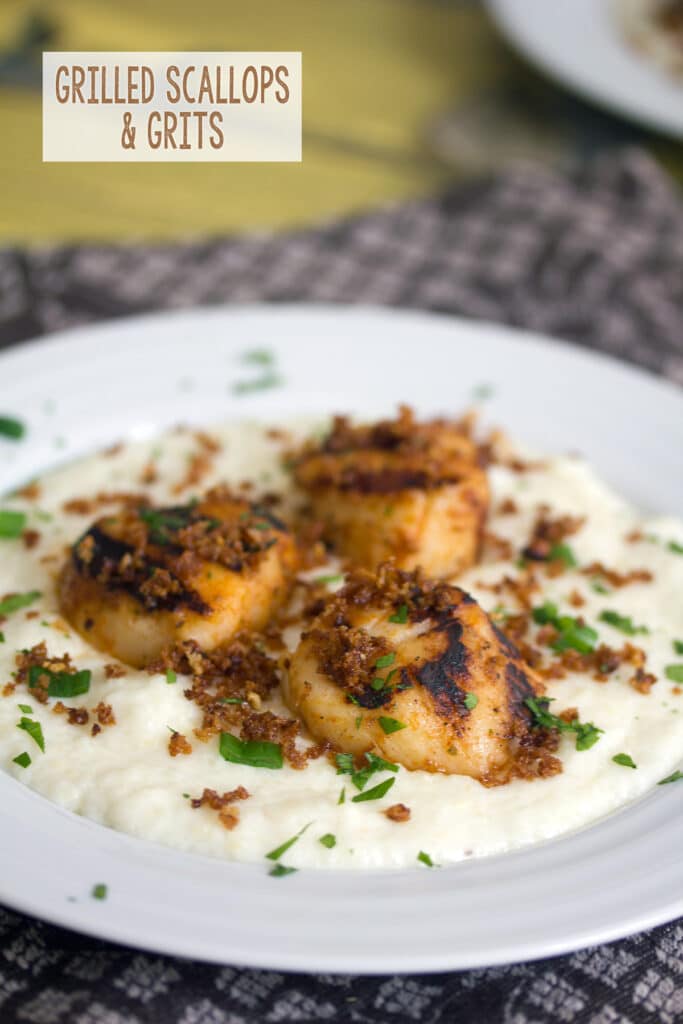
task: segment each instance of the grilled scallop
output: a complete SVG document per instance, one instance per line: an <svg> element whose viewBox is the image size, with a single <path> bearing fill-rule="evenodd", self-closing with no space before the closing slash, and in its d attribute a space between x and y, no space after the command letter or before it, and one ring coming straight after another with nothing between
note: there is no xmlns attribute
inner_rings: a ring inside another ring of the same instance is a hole
<svg viewBox="0 0 683 1024"><path fill-rule="evenodd" d="M262 628L278 604L286 597L296 560L294 542L282 523L267 510L230 494L225 488L216 488L198 503L166 508L142 507L98 520L75 544L58 582L61 610L74 627L96 647L135 667L143 667L169 644L194 638L205 651L227 642L240 630Z"/></svg>
<svg viewBox="0 0 683 1024"><path fill-rule="evenodd" d="M418 575L384 566L376 577L366 572L355 573L303 635L290 666L284 694L290 706L303 720L314 737L358 757L370 751L409 769L471 776L485 785L499 785L514 777L531 778L555 773L561 766L551 753L557 738L533 726L525 701L537 693L537 681L512 643L498 630L478 604L465 591L444 583L428 583Z"/></svg>
<svg viewBox="0 0 683 1024"><path fill-rule="evenodd" d="M478 555L489 499L487 476L478 463L476 446L460 424L439 419L418 424L409 408L402 406L398 418L364 426L352 426L347 418L337 416L330 434L320 445L309 443L295 460L295 480L309 497L313 515L323 522L327 538L343 557L372 570L391 557L401 569L421 568L431 577L446 578L473 565Z"/></svg>

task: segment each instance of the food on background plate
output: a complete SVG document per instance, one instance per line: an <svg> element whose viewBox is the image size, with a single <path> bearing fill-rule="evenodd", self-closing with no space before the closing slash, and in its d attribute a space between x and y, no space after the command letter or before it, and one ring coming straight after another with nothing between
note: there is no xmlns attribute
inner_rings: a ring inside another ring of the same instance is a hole
<svg viewBox="0 0 683 1024"><path fill-rule="evenodd" d="M613 15L624 36L633 48L663 70L677 77L683 77L683 0L612 0Z"/></svg>
<svg viewBox="0 0 683 1024"><path fill-rule="evenodd" d="M480 439L471 419L419 421L404 407L395 418L364 426L338 416L322 433L320 423L238 424L205 432L177 428L152 443L124 444L54 471L5 500L0 515L4 581L0 598L0 764L47 798L110 827L192 851L270 864L277 878L298 867L380 868L435 865L513 849L582 827L665 781L674 781L683 740L683 626L679 596L683 580L683 524L673 519L643 520L576 457L533 458L499 434Z"/></svg>

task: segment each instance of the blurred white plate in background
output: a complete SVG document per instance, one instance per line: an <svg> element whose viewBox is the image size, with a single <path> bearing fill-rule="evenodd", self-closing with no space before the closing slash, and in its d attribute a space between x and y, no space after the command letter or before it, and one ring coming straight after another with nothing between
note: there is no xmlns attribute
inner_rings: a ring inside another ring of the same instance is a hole
<svg viewBox="0 0 683 1024"><path fill-rule="evenodd" d="M491 14L515 48L545 71L584 97L650 127L683 139L683 80L675 79L629 45L613 12L613 0L486 0Z"/></svg>

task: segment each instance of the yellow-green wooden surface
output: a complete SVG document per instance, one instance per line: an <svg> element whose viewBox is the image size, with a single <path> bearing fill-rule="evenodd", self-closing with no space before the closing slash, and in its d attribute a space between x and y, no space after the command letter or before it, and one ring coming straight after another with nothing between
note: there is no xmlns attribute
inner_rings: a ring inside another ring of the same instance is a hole
<svg viewBox="0 0 683 1024"><path fill-rule="evenodd" d="M302 164L43 164L41 158L41 102L37 87L0 77L0 243L98 239L169 239L246 230L300 226L405 197L429 194L455 178L506 159L496 121L489 130L491 150L487 161L487 127L478 128L478 104L500 109L504 136L509 84L553 97L561 91L525 66L508 50L480 5L466 0L159 0L54 0L38 3L21 0L0 0L0 51L10 51L35 14L55 25L50 50L301 50L303 54L304 151ZM438 159L429 141L431 124L446 110L465 110L465 125L475 126L477 156L453 167ZM676 168L679 157L675 144L657 141L653 147Z"/></svg>

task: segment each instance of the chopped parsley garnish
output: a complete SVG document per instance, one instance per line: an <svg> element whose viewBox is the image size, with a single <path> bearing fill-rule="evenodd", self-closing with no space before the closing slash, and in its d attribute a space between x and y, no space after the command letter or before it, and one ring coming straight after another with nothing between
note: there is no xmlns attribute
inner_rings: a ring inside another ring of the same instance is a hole
<svg viewBox="0 0 683 1024"><path fill-rule="evenodd" d="M4 643L5 642L5 638L4 633L0 631L0 643Z"/></svg>
<svg viewBox="0 0 683 1024"><path fill-rule="evenodd" d="M630 755L625 753L620 753L613 756L612 761L618 765L634 769L638 768Z"/></svg>
<svg viewBox="0 0 683 1024"><path fill-rule="evenodd" d="M263 390L274 388L282 385L283 381L279 374L273 371L266 372L260 377L250 380L237 381L232 386L233 393L237 395L242 395Z"/></svg>
<svg viewBox="0 0 683 1024"><path fill-rule="evenodd" d="M390 622L398 624L405 624L408 620L408 608L406 604L401 604L397 611L388 618Z"/></svg>
<svg viewBox="0 0 683 1024"><path fill-rule="evenodd" d="M361 715L356 717L355 722L355 728L356 730L360 729L363 720L363 716Z"/></svg>
<svg viewBox="0 0 683 1024"><path fill-rule="evenodd" d="M235 705L240 705L244 703L244 700L241 698L221 698L219 703Z"/></svg>
<svg viewBox="0 0 683 1024"><path fill-rule="evenodd" d="M683 544L680 543L674 540L670 540L667 544L667 549L672 552L679 555L683 555Z"/></svg>
<svg viewBox="0 0 683 1024"><path fill-rule="evenodd" d="M551 561L562 561L567 568L575 568L579 564L572 549L569 545L562 543L555 543L548 554Z"/></svg>
<svg viewBox="0 0 683 1024"><path fill-rule="evenodd" d="M336 838L334 834L328 833L319 838L319 842L324 846L329 849L333 848L336 844Z"/></svg>
<svg viewBox="0 0 683 1024"><path fill-rule="evenodd" d="M677 683L683 683L683 664L672 664L665 667L665 675L670 680Z"/></svg>
<svg viewBox="0 0 683 1024"><path fill-rule="evenodd" d="M254 365L269 366L273 364L275 360L274 354L270 350L262 348L257 348L244 352L242 356L242 362Z"/></svg>
<svg viewBox="0 0 683 1024"><path fill-rule="evenodd" d="M106 900L108 892L107 885L103 883L99 883L94 885L91 891L91 895L93 899L100 900Z"/></svg>
<svg viewBox="0 0 683 1024"><path fill-rule="evenodd" d="M0 416L0 436L14 440L19 440L24 436L26 428L22 422L12 417L4 416Z"/></svg>
<svg viewBox="0 0 683 1024"><path fill-rule="evenodd" d="M361 792L352 798L352 802L361 802L378 800L382 798L392 787L396 781L394 777L390 777L369 790Z"/></svg>
<svg viewBox="0 0 683 1024"><path fill-rule="evenodd" d="M342 753L336 755L337 774L350 774L353 785L358 789L362 791L372 775L381 771L390 771L395 773L399 770L399 766L384 759L370 752L364 754L367 765L360 769L356 770L354 763L353 755Z"/></svg>
<svg viewBox="0 0 683 1024"><path fill-rule="evenodd" d="M175 671L169 668L166 671L165 675L167 684L171 684L176 683L177 679L177 675Z"/></svg>
<svg viewBox="0 0 683 1024"><path fill-rule="evenodd" d="M171 541L171 533L184 529L189 525L192 511L196 502L191 502L185 507L165 510L153 509L142 507L138 509L138 517L149 527L149 538L154 544L165 545Z"/></svg>
<svg viewBox="0 0 683 1024"><path fill-rule="evenodd" d="M473 710L477 705L480 699L473 693L467 691L464 702L465 706L468 710Z"/></svg>
<svg viewBox="0 0 683 1024"><path fill-rule="evenodd" d="M604 595L608 595L613 592L607 587L604 584L599 578L594 578L596 579L591 580L591 586L593 590L597 593Z"/></svg>
<svg viewBox="0 0 683 1024"><path fill-rule="evenodd" d="M377 677L372 680L370 685L373 690L378 691L383 689L385 685L385 679Z"/></svg>
<svg viewBox="0 0 683 1024"><path fill-rule="evenodd" d="M25 526L27 517L25 512L12 510L0 509L0 539L15 539L20 537Z"/></svg>
<svg viewBox="0 0 683 1024"><path fill-rule="evenodd" d="M576 749L580 751L589 749L598 741L599 737L604 731L591 723L581 723L577 718L570 723L548 711L550 699L542 697L527 698L524 702L532 713L534 720L534 725L550 729L556 729L561 732L571 732L576 734Z"/></svg>
<svg viewBox="0 0 683 1024"><path fill-rule="evenodd" d="M17 706L20 711L24 714L29 715L33 713L33 710L31 706L26 704L18 704Z"/></svg>
<svg viewBox="0 0 683 1024"><path fill-rule="evenodd" d="M683 771L677 770L669 776L659 781L658 785L673 783L683 779Z"/></svg>
<svg viewBox="0 0 683 1024"><path fill-rule="evenodd" d="M27 733L35 742L43 753L45 750L45 743L43 734L41 724L26 717L22 717L19 723L17 724L17 728L21 729Z"/></svg>
<svg viewBox="0 0 683 1024"><path fill-rule="evenodd" d="M220 736L220 754L227 761L234 763L271 769L281 769L283 765L283 758L281 746L267 741L244 741L229 733L223 732Z"/></svg>
<svg viewBox="0 0 683 1024"><path fill-rule="evenodd" d="M287 876L297 872L298 869L286 866L278 863L270 870L269 875L275 878L279 878Z"/></svg>
<svg viewBox="0 0 683 1024"><path fill-rule="evenodd" d="M22 753L13 758L13 762L19 766L23 768L27 768L31 764L31 760L30 756L27 751Z"/></svg>
<svg viewBox="0 0 683 1024"><path fill-rule="evenodd" d="M379 669L385 668L391 666L395 660L396 655L395 652L391 652L385 655L384 655L377 659L375 663L375 667Z"/></svg>
<svg viewBox="0 0 683 1024"><path fill-rule="evenodd" d="M338 798L337 805L341 805L345 803L346 796L345 791L345 787L342 787Z"/></svg>
<svg viewBox="0 0 683 1024"><path fill-rule="evenodd" d="M310 826L313 822L309 822L296 834L268 853L266 854L266 858L275 861L279 861L280 857L295 844L298 840Z"/></svg>
<svg viewBox="0 0 683 1024"><path fill-rule="evenodd" d="M385 734L388 735L401 730L407 727L406 724L392 717L386 716L379 716L379 722L380 726Z"/></svg>
<svg viewBox="0 0 683 1024"><path fill-rule="evenodd" d="M349 753L339 753L335 755L335 759L337 767L337 774L353 774L355 769L354 766L353 755Z"/></svg>
<svg viewBox="0 0 683 1024"><path fill-rule="evenodd" d="M536 623L542 625L550 624L558 631L558 636L551 646L555 651L563 651L570 648L582 653L589 653L594 650L598 635L594 629L580 622L572 616L560 616L556 605L551 602L546 602L541 606L533 609L533 618Z"/></svg>
<svg viewBox="0 0 683 1024"><path fill-rule="evenodd" d="M47 677L49 681L47 690L48 696L62 698L70 698L89 692L91 677L91 671L87 669L74 673L56 672L38 665L34 665L29 668L28 679L28 687L35 687L43 676Z"/></svg>
<svg viewBox="0 0 683 1024"><path fill-rule="evenodd" d="M679 640L673 640L672 645L675 653L683 655L683 641Z"/></svg>
<svg viewBox="0 0 683 1024"><path fill-rule="evenodd" d="M430 855L424 851L420 851L417 856L417 860L429 868L433 868L438 866L433 861Z"/></svg>
<svg viewBox="0 0 683 1024"><path fill-rule="evenodd" d="M649 629L644 626L635 626L631 618L620 615L617 611L611 610L605 610L598 615L600 620L609 624L627 635L645 634L649 634Z"/></svg>
<svg viewBox="0 0 683 1024"><path fill-rule="evenodd" d="M322 575L316 578L312 581L316 584L322 585L335 584L344 581L344 574L330 574L328 575Z"/></svg>
<svg viewBox="0 0 683 1024"><path fill-rule="evenodd" d="M15 594L7 597L0 601L0 615L6 616L16 611L28 606L38 600L43 594L39 591L31 591L23 594Z"/></svg>

